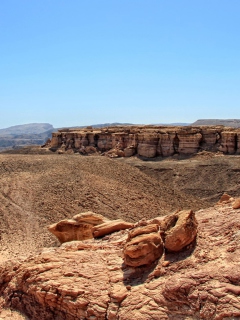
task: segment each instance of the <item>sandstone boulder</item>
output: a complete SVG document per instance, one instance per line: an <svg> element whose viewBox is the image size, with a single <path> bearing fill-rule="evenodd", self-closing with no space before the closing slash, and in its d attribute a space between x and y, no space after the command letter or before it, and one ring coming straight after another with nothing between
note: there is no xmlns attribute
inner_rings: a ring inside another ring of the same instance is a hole
<svg viewBox="0 0 240 320"><path fill-rule="evenodd" d="M76 240L82 240L89 239L93 238L93 232L92 230L94 226L104 223L109 220L99 214L94 213L89 211L89 212L82 213L75 215L72 219L62 220L57 223L53 224L48 227L48 230L56 236L61 243Z"/></svg>
<svg viewBox="0 0 240 320"><path fill-rule="evenodd" d="M35 256L2 263L0 267L0 318L16 319L2 307L18 310L25 314L27 319L36 320L48 319L69 320L77 319L108 320L150 319L155 320L164 319L190 319L201 320L240 319L240 214L227 204L197 211L196 214L198 222L198 240L194 251L169 252L153 265L136 268L122 264L122 254L127 236L127 230L114 233L107 239L92 239L67 243L57 248L47 248ZM143 235L137 228L129 233L129 241ZM148 234L157 234L158 226L146 226Z"/></svg>
<svg viewBox="0 0 240 320"><path fill-rule="evenodd" d="M138 227L129 232L128 240L124 248L124 260L125 264L129 266L136 267L150 264L162 256L163 252L163 243L159 233L159 226L153 224L142 227Z"/></svg>
<svg viewBox="0 0 240 320"><path fill-rule="evenodd" d="M117 231L128 229L133 227L133 223L126 222L124 221L125 220L120 219L116 220L108 221L99 225L93 227L92 231L95 238L98 237L102 237L106 235L110 234Z"/></svg>
<svg viewBox="0 0 240 320"><path fill-rule="evenodd" d="M197 232L197 223L194 212L191 210L182 210L184 211L177 212L171 215L165 217L161 223L160 228L164 241L164 245L167 250L175 252L182 250L186 246L190 244L196 238Z"/></svg>
<svg viewBox="0 0 240 320"><path fill-rule="evenodd" d="M232 209L239 209L240 207L240 198L239 198L235 199L235 200L232 207L234 208Z"/></svg>
<svg viewBox="0 0 240 320"><path fill-rule="evenodd" d="M224 202L228 202L231 198L231 196L225 193L221 196L221 197L219 201L218 202L219 204Z"/></svg>

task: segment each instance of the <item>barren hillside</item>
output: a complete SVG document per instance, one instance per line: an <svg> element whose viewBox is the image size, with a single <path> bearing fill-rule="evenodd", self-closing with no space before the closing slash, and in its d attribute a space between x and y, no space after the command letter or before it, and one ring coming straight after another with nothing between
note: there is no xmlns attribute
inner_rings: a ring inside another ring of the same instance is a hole
<svg viewBox="0 0 240 320"><path fill-rule="evenodd" d="M214 157L208 160L200 157L183 160L142 161L137 158L123 159L111 159L99 156L61 155L56 154L36 155L14 155L0 154L0 198L1 258L3 259L21 254L27 255L32 252L36 252L41 247L56 245L56 241L49 233L46 227L50 224L78 213L90 210L103 215L111 219L122 218L128 221L137 221L143 217L149 218L169 213L178 208L188 208L197 209L211 205L225 191L234 196L240 195L239 185L240 177L238 156L226 156Z"/></svg>

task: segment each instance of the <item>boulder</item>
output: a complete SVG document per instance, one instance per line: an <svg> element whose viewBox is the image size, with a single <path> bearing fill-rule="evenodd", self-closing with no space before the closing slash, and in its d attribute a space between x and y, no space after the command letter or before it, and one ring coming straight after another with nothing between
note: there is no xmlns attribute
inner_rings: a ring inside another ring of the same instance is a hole
<svg viewBox="0 0 240 320"><path fill-rule="evenodd" d="M234 208L232 209L239 209L240 207L240 198L239 198L235 199L235 200L232 207Z"/></svg>
<svg viewBox="0 0 240 320"><path fill-rule="evenodd" d="M82 213L75 215L72 219L62 220L57 223L53 224L48 227L48 230L56 236L61 243L76 240L84 240L93 238L93 232L92 230L94 226L104 223L109 220L99 214L94 213L89 211L89 212Z"/></svg>
<svg viewBox="0 0 240 320"><path fill-rule="evenodd" d="M231 198L231 196L225 193L221 196L221 197L219 201L218 202L219 204L224 202L228 202Z"/></svg>
<svg viewBox="0 0 240 320"><path fill-rule="evenodd" d="M92 231L93 233L94 238L98 237L102 237L106 235L110 234L117 231L128 229L133 227L133 223L125 222L124 220L120 219L116 220L108 221L99 225L93 227Z"/></svg>
<svg viewBox="0 0 240 320"><path fill-rule="evenodd" d="M163 253L163 243L159 233L159 226L153 224L142 227L138 227L129 232L129 236L126 244L123 251L124 253L124 260L125 264L129 266L136 267L144 265L148 265L161 257Z"/></svg>
<svg viewBox="0 0 240 320"><path fill-rule="evenodd" d="M165 217L161 223L160 228L164 243L165 248L169 251L176 252L182 250L186 246L193 242L196 237L197 233L197 226L198 224L196 220L194 212L191 210L182 210L184 211L177 212L171 215Z"/></svg>
<svg viewBox="0 0 240 320"><path fill-rule="evenodd" d="M71 320L76 319L109 320L150 319L154 320L165 319L190 319L201 320L240 319L240 215L227 204L199 210L196 214L198 222L198 240L195 249L187 254L183 251L168 254L167 260L159 259L155 264L138 268L133 268L122 263L122 254L127 236L127 230L113 233L108 239L95 239L66 243L59 247L45 249L34 256L22 259L10 260L0 264L0 318L9 319L17 319L9 308L19 311L26 315L26 319L36 320L45 319ZM146 231L151 231L150 235L158 233L158 226L147 226L140 229L136 228L129 233L129 241L141 236L147 236Z"/></svg>

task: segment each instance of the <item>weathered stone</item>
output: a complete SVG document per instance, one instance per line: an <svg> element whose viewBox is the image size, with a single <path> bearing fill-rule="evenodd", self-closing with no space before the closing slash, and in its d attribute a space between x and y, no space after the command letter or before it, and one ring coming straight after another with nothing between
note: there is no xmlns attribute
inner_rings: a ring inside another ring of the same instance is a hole
<svg viewBox="0 0 240 320"><path fill-rule="evenodd" d="M117 231L122 230L128 229L133 227L133 223L126 222L123 220L120 219L116 220L108 221L106 222L93 227L92 231L95 238L98 237L102 237L106 235L110 234Z"/></svg>
<svg viewBox="0 0 240 320"><path fill-rule="evenodd" d="M194 212L191 210L184 210L165 217L161 224L160 228L163 235L164 245L167 250L176 252L181 250L195 239L197 234L197 223Z"/></svg>
<svg viewBox="0 0 240 320"><path fill-rule="evenodd" d="M138 142L137 153L141 156L149 158L152 158L156 156L157 152L157 147L159 139L159 136L156 134L151 134L153 133L147 134L147 133L145 134L139 134L138 137Z"/></svg>
<svg viewBox="0 0 240 320"><path fill-rule="evenodd" d="M139 227L130 231L128 240L124 248L124 260L125 264L133 267L137 267L142 265L146 265L150 264L162 256L163 252L163 244L162 240L158 231L159 227L156 225L149 225L144 227Z"/></svg>
<svg viewBox="0 0 240 320"><path fill-rule="evenodd" d="M3 306L23 312L31 320L48 319L69 320L78 319L123 320L136 319L195 319L240 319L240 235L239 231L240 215L227 204L197 211L196 215L198 222L198 238L194 250L167 253L152 265L135 268L123 264L122 253L127 236L127 231L116 232L107 239L94 239L66 243L58 248L48 248L36 255L23 260L8 261L0 266L0 318L15 319L15 314L7 310L2 310ZM130 240L137 238L148 234L140 234Z"/></svg>
<svg viewBox="0 0 240 320"><path fill-rule="evenodd" d="M95 226L106 222L108 219L98 214L91 212L86 212L75 215L72 219L62 220L57 223L53 224L48 227L48 230L56 236L61 243L76 240L82 240L89 239L93 238L93 226Z"/></svg>
<svg viewBox="0 0 240 320"><path fill-rule="evenodd" d="M219 151L221 151L227 154L233 154L237 151L237 147L236 143L237 137L236 132L232 132L224 131L221 134L221 144L219 148Z"/></svg>
<svg viewBox="0 0 240 320"><path fill-rule="evenodd" d="M197 132L198 133L193 133L189 132L185 131L187 132L182 132L177 134L177 136L179 140L178 153L183 154L193 154L198 152L200 146L200 142L202 139L202 134Z"/></svg>
<svg viewBox="0 0 240 320"><path fill-rule="evenodd" d="M174 133L166 133L160 134L159 140L157 148L157 154L162 156L165 157L173 155L176 151L175 147L176 147L177 144L175 143L177 138L175 131Z"/></svg>
<svg viewBox="0 0 240 320"><path fill-rule="evenodd" d="M134 146L131 146L124 149L124 155L125 157L129 157L133 156L136 152L136 150Z"/></svg>
<svg viewBox="0 0 240 320"><path fill-rule="evenodd" d="M219 201L217 202L219 203L226 202L230 200L231 198L231 196L225 193L221 196L221 197Z"/></svg>
<svg viewBox="0 0 240 320"><path fill-rule="evenodd" d="M235 200L232 207L234 208L232 209L239 209L240 207L240 198L239 198L235 199Z"/></svg>
<svg viewBox="0 0 240 320"><path fill-rule="evenodd" d="M176 154L189 155L197 153L199 151L211 151L213 152L220 151L227 154L240 154L240 128L228 128L221 126L183 127L145 126L117 126L98 129L63 129L58 132L52 134L52 139L48 146L54 148L62 148L65 150L74 149L80 151L81 148L91 146L96 148L96 150L106 154L111 150L119 150L120 154L111 152L113 156L124 156L128 157L136 154L148 158L153 158L157 156L167 157Z"/></svg>

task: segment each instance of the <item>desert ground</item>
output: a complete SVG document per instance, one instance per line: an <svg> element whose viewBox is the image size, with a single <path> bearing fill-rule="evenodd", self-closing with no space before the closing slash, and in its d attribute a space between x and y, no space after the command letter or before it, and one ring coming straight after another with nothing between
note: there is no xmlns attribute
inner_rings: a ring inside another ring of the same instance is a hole
<svg viewBox="0 0 240 320"><path fill-rule="evenodd" d="M69 218L81 212L92 211L111 219L121 218L130 222L136 222L143 218L148 219L169 214L179 209L192 209L197 212L199 222L202 218L203 227L207 221L208 207L214 206L224 192L233 197L240 197L240 171L239 166L240 156L231 156L218 153L203 152L190 157L180 158L175 156L167 158L142 159L138 157L112 159L107 157L98 155L84 156L77 154L58 154L37 147L29 148L0 154L0 247L0 261L3 266L3 279L5 272L5 268L10 258L17 266L19 261L35 259L40 254L43 248L55 247L55 251L60 245L59 241L46 229L49 225L63 219ZM28 319L25 315L8 308L1 309L4 302L0 297L0 319ZM209 210L210 220L218 224L218 220L213 219L214 209ZM224 209L222 221L228 209ZM41 319L36 314L33 319ZM228 233L226 225L224 233ZM203 250L200 245L198 251ZM199 239L203 238L200 232ZM220 215L218 210L215 215ZM205 212L200 210L206 208ZM19 306L15 308L21 310ZM30 300L26 302L31 304Z"/></svg>
<svg viewBox="0 0 240 320"><path fill-rule="evenodd" d="M187 159L167 158L159 158L152 161L144 161L136 157L115 159L99 156L61 155L53 153L39 154L32 154L0 154L0 196L1 260L35 253L41 248L59 245L56 239L47 231L47 226L62 219L69 218L80 212L92 211L112 219L121 218L127 221L135 222L142 218L148 219L170 213L177 209L194 209L206 208L217 202L221 195L225 192L233 196L240 196L240 181L239 156L227 156L205 153Z"/></svg>

